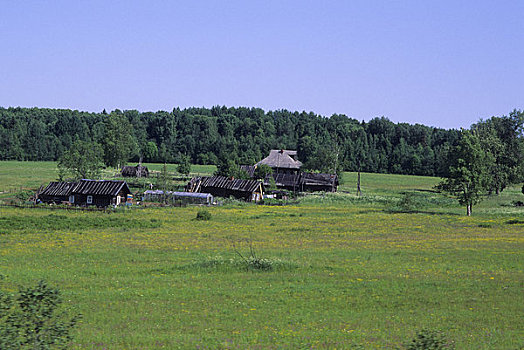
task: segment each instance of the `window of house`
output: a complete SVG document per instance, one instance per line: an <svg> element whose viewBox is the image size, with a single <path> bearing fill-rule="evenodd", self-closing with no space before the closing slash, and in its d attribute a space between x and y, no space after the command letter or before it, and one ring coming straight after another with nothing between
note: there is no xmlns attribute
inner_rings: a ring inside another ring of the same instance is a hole
<svg viewBox="0 0 524 350"><path fill-rule="evenodd" d="M74 195L70 195L69 197L69 201L70 203L74 203Z"/></svg>
<svg viewBox="0 0 524 350"><path fill-rule="evenodd" d="M92 204L93 198L91 195L88 195L87 198L87 204Z"/></svg>

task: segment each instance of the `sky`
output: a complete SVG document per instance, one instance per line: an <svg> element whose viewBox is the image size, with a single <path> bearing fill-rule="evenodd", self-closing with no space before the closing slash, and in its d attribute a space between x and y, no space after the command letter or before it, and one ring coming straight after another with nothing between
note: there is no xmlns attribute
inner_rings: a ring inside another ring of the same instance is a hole
<svg viewBox="0 0 524 350"><path fill-rule="evenodd" d="M17 107L64 108L95 112L106 110L170 111L176 107L246 106L272 110L311 111L326 117L336 113L364 121L383 116L396 123L405 122L447 128L466 128L483 118L506 115L514 109L524 109L524 1L520 0L360 1L254 0L240 1L7 1L2 3L0 22L0 107Z"/></svg>

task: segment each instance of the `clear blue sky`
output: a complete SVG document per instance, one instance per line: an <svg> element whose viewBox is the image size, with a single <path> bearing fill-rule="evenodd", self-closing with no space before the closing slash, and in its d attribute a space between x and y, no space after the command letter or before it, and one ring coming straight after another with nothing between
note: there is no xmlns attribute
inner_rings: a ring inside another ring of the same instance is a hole
<svg viewBox="0 0 524 350"><path fill-rule="evenodd" d="M0 21L0 106L68 108L89 111L137 109L141 111L171 110L176 107L221 105L311 111L327 116L337 112L363 121L382 115L395 122L419 123L448 128L468 127L480 118L507 114L515 108L524 110L524 1L419 1L292 1L251 0L247 1L8 1L2 3Z"/></svg>

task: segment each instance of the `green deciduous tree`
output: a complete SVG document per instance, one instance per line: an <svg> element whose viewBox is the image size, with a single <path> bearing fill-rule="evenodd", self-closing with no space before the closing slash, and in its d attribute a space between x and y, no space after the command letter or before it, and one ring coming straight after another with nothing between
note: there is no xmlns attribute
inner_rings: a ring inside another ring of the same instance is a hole
<svg viewBox="0 0 524 350"><path fill-rule="evenodd" d="M494 160L490 166L489 170L492 180L490 183L488 190L497 194L504 190L508 185L518 183L523 180L524 147L523 131L524 129L524 113L520 111L514 110L509 116L497 117L493 117L489 119L473 125L472 127L479 135L482 145L485 150L493 155Z"/></svg>
<svg viewBox="0 0 524 350"><path fill-rule="evenodd" d="M267 175L272 174L273 172L272 168L266 164L258 164L254 172L254 178L257 179L265 179Z"/></svg>
<svg viewBox="0 0 524 350"><path fill-rule="evenodd" d="M440 183L437 187L456 196L461 204L466 206L466 212L469 217L472 212L472 206L481 200L489 184L489 167L493 160L493 156L482 148L481 142L476 132L463 129L461 138L457 146L453 148L450 154L450 161L449 176Z"/></svg>
<svg viewBox="0 0 524 350"><path fill-rule="evenodd" d="M103 142L104 154L104 160L106 165L121 168L137 151L137 143L133 131L133 127L125 116L118 110L111 113L104 121L105 126L105 130Z"/></svg>
<svg viewBox="0 0 524 350"><path fill-rule="evenodd" d="M157 146L154 142L150 141L149 141L142 145L141 149L141 153L144 158L144 161L152 162L157 160L158 156L158 150Z"/></svg>
<svg viewBox="0 0 524 350"><path fill-rule="evenodd" d="M189 156L185 155L180 155L179 158L178 162L177 169L178 172L187 176L190 174L191 170L191 160Z"/></svg>
<svg viewBox="0 0 524 350"><path fill-rule="evenodd" d="M103 165L103 151L101 146L96 143L77 140L73 143L70 149L64 152L58 162L59 178L62 179L69 177L76 179L89 179L98 178Z"/></svg>

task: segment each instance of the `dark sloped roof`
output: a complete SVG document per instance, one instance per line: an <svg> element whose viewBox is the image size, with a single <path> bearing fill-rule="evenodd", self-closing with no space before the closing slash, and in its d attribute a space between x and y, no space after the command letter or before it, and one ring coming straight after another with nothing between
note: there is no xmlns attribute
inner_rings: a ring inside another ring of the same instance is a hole
<svg viewBox="0 0 524 350"><path fill-rule="evenodd" d="M302 188L306 189L308 185L309 186L338 186L339 183L337 174L313 173L303 172L299 174L286 174L278 173L268 174L264 180L264 185L268 186L270 183L270 176L274 177L275 183L278 187L285 187L289 188L294 187L302 189Z"/></svg>
<svg viewBox="0 0 524 350"><path fill-rule="evenodd" d="M298 186L300 179L300 175L298 174L290 174L275 173L271 174L268 174L265 179L264 182L265 185L269 185L270 181L269 182L270 178L271 175L273 177L277 186L284 186L289 187Z"/></svg>
<svg viewBox="0 0 524 350"><path fill-rule="evenodd" d="M94 180L82 179L78 184L73 190L72 192L75 193L87 195L101 195L116 196L124 187L129 193L131 192L125 181L109 180Z"/></svg>
<svg viewBox="0 0 524 350"><path fill-rule="evenodd" d="M204 177L193 179L192 182L201 181L200 188L208 187L225 189L234 191L249 192L254 192L261 184L261 182L254 180L232 179L226 177L220 176L213 176L211 177Z"/></svg>
<svg viewBox="0 0 524 350"><path fill-rule="evenodd" d="M265 164L273 168L283 168L298 169L302 166L301 162L295 159L297 154L297 151L285 150L271 150L269 156L265 158L256 164Z"/></svg>
<svg viewBox="0 0 524 350"><path fill-rule="evenodd" d="M50 182L49 185L38 195L51 196L69 196L74 188L79 183L75 182Z"/></svg>
<svg viewBox="0 0 524 350"><path fill-rule="evenodd" d="M318 173L310 173L304 172L303 174L302 172L302 177L301 182L306 185L325 185L338 184L338 177L336 174Z"/></svg>

